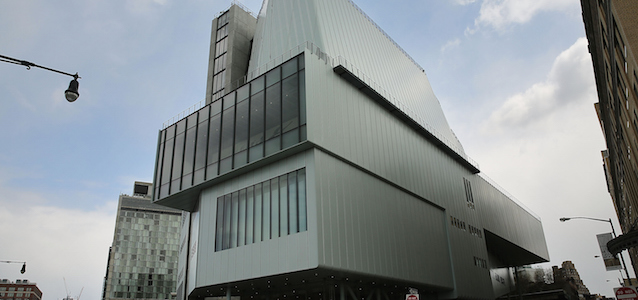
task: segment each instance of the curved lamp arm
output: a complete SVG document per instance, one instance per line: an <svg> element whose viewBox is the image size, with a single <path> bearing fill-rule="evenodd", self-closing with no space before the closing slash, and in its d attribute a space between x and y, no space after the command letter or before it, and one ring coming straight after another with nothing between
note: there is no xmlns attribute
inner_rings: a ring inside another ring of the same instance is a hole
<svg viewBox="0 0 638 300"><path fill-rule="evenodd" d="M22 60L17 59L2 55L0 55L0 61L24 66L28 69L29 71L31 67L35 67L43 69L61 74L67 75L73 77L73 80L70 82L69 87L65 92L65 98L70 102L74 102L79 96L78 87L79 89L79 83L77 79L81 78L78 73L72 74L50 68L38 65L28 61Z"/></svg>
<svg viewBox="0 0 638 300"><path fill-rule="evenodd" d="M559 219L562 222L568 221L572 219L585 219L597 221L607 222L611 223L611 219L606 220L604 219L595 218L587 217L563 217Z"/></svg>
<svg viewBox="0 0 638 300"><path fill-rule="evenodd" d="M26 262L16 261L0 261L2 263L22 263L23 265L20 271L22 275L23 274L26 272Z"/></svg>

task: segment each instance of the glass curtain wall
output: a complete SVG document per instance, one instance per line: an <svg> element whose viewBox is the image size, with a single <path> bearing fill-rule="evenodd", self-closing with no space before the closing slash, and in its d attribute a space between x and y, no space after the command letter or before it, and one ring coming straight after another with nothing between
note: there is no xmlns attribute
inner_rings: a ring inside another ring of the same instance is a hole
<svg viewBox="0 0 638 300"><path fill-rule="evenodd" d="M210 104L165 129L160 132L155 179L156 185L154 200L166 197L268 156L306 140L305 85L304 61L302 54L274 68L265 74L215 100ZM278 203L268 203L274 207L279 207Z"/></svg>
<svg viewBox="0 0 638 300"><path fill-rule="evenodd" d="M166 213L144 212L137 210L122 209L116 223L116 239L114 243L113 254L115 259L112 273L110 298L132 298L167 299L176 288L177 275L176 275L179 239L179 226L181 219L181 214Z"/></svg>
<svg viewBox="0 0 638 300"><path fill-rule="evenodd" d="M215 245L215 251L219 251L302 232L307 230L306 189L306 182L305 169L300 169L222 196L217 198L217 209Z"/></svg>

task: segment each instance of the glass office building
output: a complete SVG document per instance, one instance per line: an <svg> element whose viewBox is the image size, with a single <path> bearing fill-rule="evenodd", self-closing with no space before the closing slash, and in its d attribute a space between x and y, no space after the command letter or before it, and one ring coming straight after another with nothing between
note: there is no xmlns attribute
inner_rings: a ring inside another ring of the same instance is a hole
<svg viewBox="0 0 638 300"><path fill-rule="evenodd" d="M212 297L239 297L243 299L315 299L320 300L405 299L407 293L417 293L424 299L493 299L513 290L512 267L548 261L548 254L540 218L480 173L478 165L467 156L448 124L422 68L350 0L266 0L256 18L235 4L213 19L206 104L196 111L165 125L159 132L155 173L154 203L186 211L181 232L177 282L177 299L202 299Z"/></svg>
<svg viewBox="0 0 638 300"><path fill-rule="evenodd" d="M153 187L150 183L136 182L133 195L120 195L113 243L110 249L102 299L171 299L171 294L176 291L178 251L181 223L181 211L151 203L150 193Z"/></svg>

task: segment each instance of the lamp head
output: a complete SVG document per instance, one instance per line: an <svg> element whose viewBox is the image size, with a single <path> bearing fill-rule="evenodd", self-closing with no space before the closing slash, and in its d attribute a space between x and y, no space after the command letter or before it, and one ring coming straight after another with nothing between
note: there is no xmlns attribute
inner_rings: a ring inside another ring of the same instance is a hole
<svg viewBox="0 0 638 300"><path fill-rule="evenodd" d="M76 77L69 83L69 88L65 91L65 95L66 99L70 102L74 102L79 96L78 87L79 89L79 82L77 81L77 77Z"/></svg>
<svg viewBox="0 0 638 300"><path fill-rule="evenodd" d="M23 263L23 265L20 271L22 275L23 274L26 272L26 263L27 262Z"/></svg>
<svg viewBox="0 0 638 300"><path fill-rule="evenodd" d="M562 222L564 222L569 220L572 218L565 217L558 219Z"/></svg>

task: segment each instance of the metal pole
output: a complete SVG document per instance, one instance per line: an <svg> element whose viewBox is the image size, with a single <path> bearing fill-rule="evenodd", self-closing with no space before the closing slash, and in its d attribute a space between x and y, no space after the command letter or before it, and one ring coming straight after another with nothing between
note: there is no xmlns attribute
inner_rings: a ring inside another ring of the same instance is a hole
<svg viewBox="0 0 638 300"><path fill-rule="evenodd" d="M25 66L28 70L32 67L36 67L40 68L54 72L70 76L75 78L76 79L80 78L76 72L76 74L72 74L57 70L42 66L23 60L21 60L2 55L0 55L0 61L16 64Z"/></svg>
<svg viewBox="0 0 638 300"><path fill-rule="evenodd" d="M614 238L616 238L617 237L615 231L611 218L607 220L595 218L587 217L564 217L559 219L562 223L571 219L585 219L597 221L608 222L610 225L612 229L612 233ZM620 256L621 262L626 274L628 281L629 285L632 285L631 277L630 276L623 257L621 251Z"/></svg>
<svg viewBox="0 0 638 300"><path fill-rule="evenodd" d="M619 254L621 261L627 277L629 286L632 286L632 281L625 263L624 258L621 251ZM617 237L615 231L611 218L609 218L608 222L610 223L612 230L613 237L615 238Z"/></svg>

